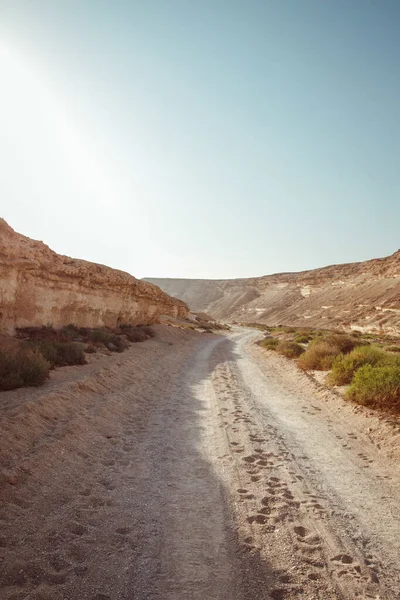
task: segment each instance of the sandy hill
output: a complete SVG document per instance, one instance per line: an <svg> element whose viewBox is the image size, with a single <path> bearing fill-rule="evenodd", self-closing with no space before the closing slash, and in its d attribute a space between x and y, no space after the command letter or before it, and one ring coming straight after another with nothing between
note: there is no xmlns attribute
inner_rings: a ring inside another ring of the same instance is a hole
<svg viewBox="0 0 400 600"><path fill-rule="evenodd" d="M161 315L185 317L188 313L187 307L182 301L171 297L153 284L144 282L124 272L101 265L56 254L42 242L33 240L15 232L4 220L0 218L0 330L11 331L16 327L38 326L50 324L57 327L73 323L79 326L91 327L108 326L113 327L118 323L155 323Z"/></svg>
<svg viewBox="0 0 400 600"><path fill-rule="evenodd" d="M278 324L319 327L343 327L370 331L379 329L400 334L400 249L391 256L362 262L330 266L313 270L294 273L283 273L247 279L221 280L171 279L147 278L146 281L154 283L169 294L186 302L193 310L205 311L217 318L247 322L256 321L273 325Z"/></svg>

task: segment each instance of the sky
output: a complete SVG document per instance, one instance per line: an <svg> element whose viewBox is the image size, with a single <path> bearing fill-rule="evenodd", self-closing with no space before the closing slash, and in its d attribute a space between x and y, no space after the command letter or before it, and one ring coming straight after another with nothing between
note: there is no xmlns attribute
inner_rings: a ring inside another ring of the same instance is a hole
<svg viewBox="0 0 400 600"><path fill-rule="evenodd" d="M47 0L0 0L0 214L16 231L45 242L57 252L123 269L138 277L233 278L309 269L331 264L357 261L391 254L400 248L400 4L399 0Z"/></svg>

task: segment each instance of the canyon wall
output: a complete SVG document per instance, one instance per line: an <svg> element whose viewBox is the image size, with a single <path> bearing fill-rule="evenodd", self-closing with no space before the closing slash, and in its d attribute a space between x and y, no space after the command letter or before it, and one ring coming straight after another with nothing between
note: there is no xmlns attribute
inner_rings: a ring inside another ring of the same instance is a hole
<svg viewBox="0 0 400 600"><path fill-rule="evenodd" d="M166 292L187 302L192 310L205 311L216 318L244 322L259 322L271 325L281 324L306 327L356 329L362 331L384 331L400 335L400 250L390 256L362 262L337 265L296 273L284 273L248 279L217 280L163 279L150 278L145 280L157 284Z"/></svg>
<svg viewBox="0 0 400 600"><path fill-rule="evenodd" d="M101 265L56 254L42 242L36 241L15 232L4 220L0 218L0 330L10 332L19 327L50 325L60 327L71 323L88 327L114 326L120 323L141 324L150 324L156 322L161 315L184 317L188 316L188 309L184 302L170 296L155 285L141 281L127 273Z"/></svg>

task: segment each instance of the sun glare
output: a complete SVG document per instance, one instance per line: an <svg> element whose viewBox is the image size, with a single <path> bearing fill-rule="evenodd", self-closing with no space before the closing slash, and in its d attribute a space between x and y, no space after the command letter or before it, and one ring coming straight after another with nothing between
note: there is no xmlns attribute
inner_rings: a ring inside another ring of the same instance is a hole
<svg viewBox="0 0 400 600"><path fill-rule="evenodd" d="M0 69L2 84L0 119L4 122L2 128L5 133L2 145L8 144L18 156L23 166L31 175L38 189L53 187L53 180L57 187L65 186L87 200L92 199L104 206L109 206L116 194L121 195L120 178L110 175L111 164L100 156L94 140L83 132L73 114L73 107L67 107L56 85L29 56L8 41L0 41Z"/></svg>

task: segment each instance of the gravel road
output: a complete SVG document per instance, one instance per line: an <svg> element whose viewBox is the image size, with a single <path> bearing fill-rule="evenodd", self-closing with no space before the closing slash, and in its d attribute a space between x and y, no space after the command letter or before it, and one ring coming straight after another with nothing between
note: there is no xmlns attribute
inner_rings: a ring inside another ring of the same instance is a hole
<svg viewBox="0 0 400 600"><path fill-rule="evenodd" d="M3 472L0 517L0 598L7 600L200 600L381 599L394 600L400 597L400 573L399 466L368 438L367 417L348 407L342 399L323 393L289 361L253 346L256 332L240 328L226 336L173 332L160 327L158 339L139 344L122 355L107 358L81 368L66 370L45 391L4 393L2 424L7 449L0 463Z"/></svg>

